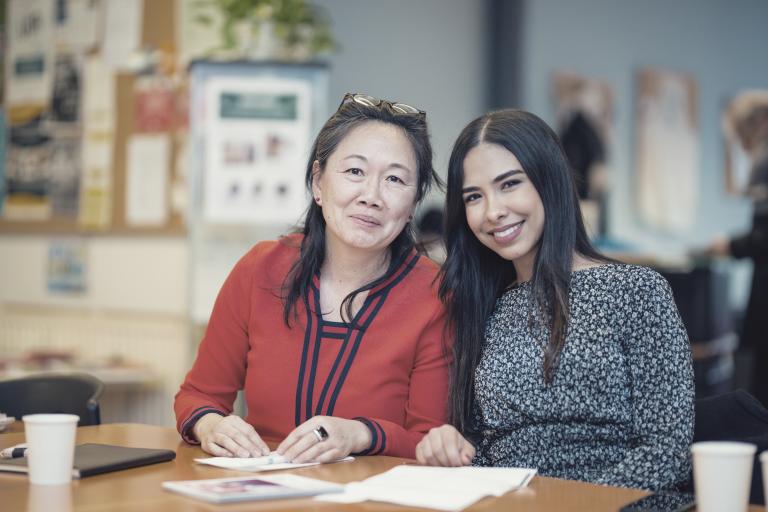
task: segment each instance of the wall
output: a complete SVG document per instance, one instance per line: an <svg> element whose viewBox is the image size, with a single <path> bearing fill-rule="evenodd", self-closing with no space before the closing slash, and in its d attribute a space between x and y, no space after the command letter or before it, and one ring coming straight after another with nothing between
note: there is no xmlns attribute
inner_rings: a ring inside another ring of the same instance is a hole
<svg viewBox="0 0 768 512"><path fill-rule="evenodd" d="M383 2L352 0L316 0L317 4L326 7L332 18L334 35L340 44L340 51L331 58L330 103L334 108L346 92L363 92L379 97L403 101L427 111L435 156L435 168L444 177L451 148L460 131L469 121L485 112L487 103L486 22L486 3L482 1L448 0L390 0ZM430 201L442 201L442 196L433 194Z"/></svg>
<svg viewBox="0 0 768 512"><path fill-rule="evenodd" d="M564 2L556 0L533 0L526 3L522 54L523 106L553 121L550 77L554 70L570 70L605 80L612 84L616 93L615 142L613 161L615 189L611 201L611 230L614 235L650 244L674 248L707 242L714 233L743 229L748 226L750 206L746 200L727 196L723 191L723 157L720 124L721 107L726 99L743 89L768 86L768 68L765 64L765 50L768 46L768 3L762 0L744 0L736 3L719 0L704 2L693 0L632 2L628 0L583 0L579 2ZM634 110L634 72L643 65L689 72L698 80L701 160L700 193L697 224L688 234L666 238L646 231L636 220L631 209L625 206L632 203L633 132Z"/></svg>
<svg viewBox="0 0 768 512"><path fill-rule="evenodd" d="M120 353L136 362L147 364L161 375L162 393L153 401L155 412L148 417L146 411L131 411L126 420L170 423L170 399L189 364L188 343L188 296L189 248L185 237L107 236L88 236L88 292L83 296L64 296L48 293L45 279L50 236L0 234L0 356L18 357L26 350L49 346L93 354L93 358ZM329 106L332 111L346 91L357 91L413 104L427 111L433 135L436 169L443 174L451 146L462 126L485 110L486 73L485 54L485 2L468 2L461 0L441 0L366 2L354 0L321 0L317 3L327 8L340 49L331 59ZM192 0L177 0L181 15L188 15Z"/></svg>
<svg viewBox="0 0 768 512"><path fill-rule="evenodd" d="M694 0L632 2L628 0L583 0L577 3L554 0L529 0L525 3L522 44L522 105L552 122L554 118L550 96L552 71L569 70L608 81L615 89L615 144L612 159L614 191L610 203L611 220L609 228L612 235L637 243L644 249L678 255L688 248L706 244L714 235L738 232L749 227L751 206L747 200L726 195L723 189L723 150L720 125L721 108L727 99L743 89L768 87L768 69L765 50L768 46L768 3L762 0L743 0L736 3L723 0L700 1ZM697 222L688 233L672 236L650 232L641 225L630 207L633 199L634 72L645 65L691 73L698 81L701 165ZM746 297L749 264L734 265L733 300L742 305Z"/></svg>

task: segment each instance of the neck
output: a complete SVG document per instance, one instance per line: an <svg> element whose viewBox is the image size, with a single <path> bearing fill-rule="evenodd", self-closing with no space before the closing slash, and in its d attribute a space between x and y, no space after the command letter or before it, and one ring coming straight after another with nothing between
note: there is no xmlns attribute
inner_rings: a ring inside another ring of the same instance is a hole
<svg viewBox="0 0 768 512"><path fill-rule="evenodd" d="M341 284L352 290L357 288L382 276L386 271L389 265L390 253L388 249L373 251L358 250L326 239L326 250L325 259L321 268L321 276L323 280Z"/></svg>
<svg viewBox="0 0 768 512"><path fill-rule="evenodd" d="M535 254L531 254L513 261L517 276L516 282L520 283L531 280L533 271L533 266L535 259ZM601 263L586 258L578 253L574 252L572 256L572 263L571 267L574 271L601 265Z"/></svg>
<svg viewBox="0 0 768 512"><path fill-rule="evenodd" d="M533 268L536 255L536 251L531 251L531 252L517 259L513 260L513 264L515 268L516 276L516 282L519 283L525 282L531 280L533 272Z"/></svg>

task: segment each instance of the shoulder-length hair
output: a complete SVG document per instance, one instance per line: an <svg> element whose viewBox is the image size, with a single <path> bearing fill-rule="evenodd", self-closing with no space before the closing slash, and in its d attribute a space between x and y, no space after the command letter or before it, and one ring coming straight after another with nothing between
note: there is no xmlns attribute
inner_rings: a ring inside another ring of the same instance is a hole
<svg viewBox="0 0 768 512"><path fill-rule="evenodd" d="M448 308L450 328L454 335L450 398L450 421L462 431L473 433L472 406L475 370L480 360L487 321L494 309L496 301L517 278L513 263L503 258L479 242L468 226L462 191L464 179L464 160L470 150L482 143L500 145L515 156L540 196L545 214L543 230L535 259L531 283L531 320L537 318L549 324L550 334L545 349L543 369L546 383L551 384L564 341L569 318L569 293L573 254L577 253L591 259L604 259L590 244L583 222L573 177L564 152L556 135L540 118L528 112L510 109L489 113L472 121L460 134L454 146L449 162L446 205L446 260L441 271L440 296Z"/></svg>
<svg viewBox="0 0 768 512"><path fill-rule="evenodd" d="M306 168L305 185L310 194L312 193L313 165L316 160L319 164L320 172L324 172L328 160L341 142L353 129L367 122L385 123L400 128L412 146L417 161L417 187L416 204L420 202L434 183L441 183L432 165L433 154L425 117L421 115L399 113L392 110L386 101L379 106L366 106L350 100L342 104L323 126L313 144ZM320 206L312 200L304 216L302 226L297 231L303 233L299 257L292 265L283 283L283 315L285 324L290 326L291 312L296 318L298 301L307 296L314 276L318 274L324 261L326 252L325 235L326 224ZM390 261L388 269L383 276L355 290L345 297L341 306L342 317L349 321L353 319L352 306L357 294L370 289L387 280L412 250L416 241L410 221L390 245Z"/></svg>

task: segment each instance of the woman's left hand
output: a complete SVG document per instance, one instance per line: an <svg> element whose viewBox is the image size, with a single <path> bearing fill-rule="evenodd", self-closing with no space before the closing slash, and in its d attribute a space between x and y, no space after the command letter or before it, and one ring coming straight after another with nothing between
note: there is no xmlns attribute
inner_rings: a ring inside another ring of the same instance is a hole
<svg viewBox="0 0 768 512"><path fill-rule="evenodd" d="M277 452L286 457L286 459L296 463L311 462L328 462L345 457L351 453L363 451L370 445L371 437L369 429L360 421L327 416L315 416L297 427L285 438L277 448ZM316 433L322 427L328 436L323 439Z"/></svg>

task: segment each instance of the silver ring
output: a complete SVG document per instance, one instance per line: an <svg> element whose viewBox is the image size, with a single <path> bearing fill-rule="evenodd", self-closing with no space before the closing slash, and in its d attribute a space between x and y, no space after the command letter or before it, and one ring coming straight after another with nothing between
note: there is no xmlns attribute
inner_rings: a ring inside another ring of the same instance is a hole
<svg viewBox="0 0 768 512"><path fill-rule="evenodd" d="M318 427L311 431L315 436L317 438L318 442L321 442L328 438L328 432L321 426Z"/></svg>

